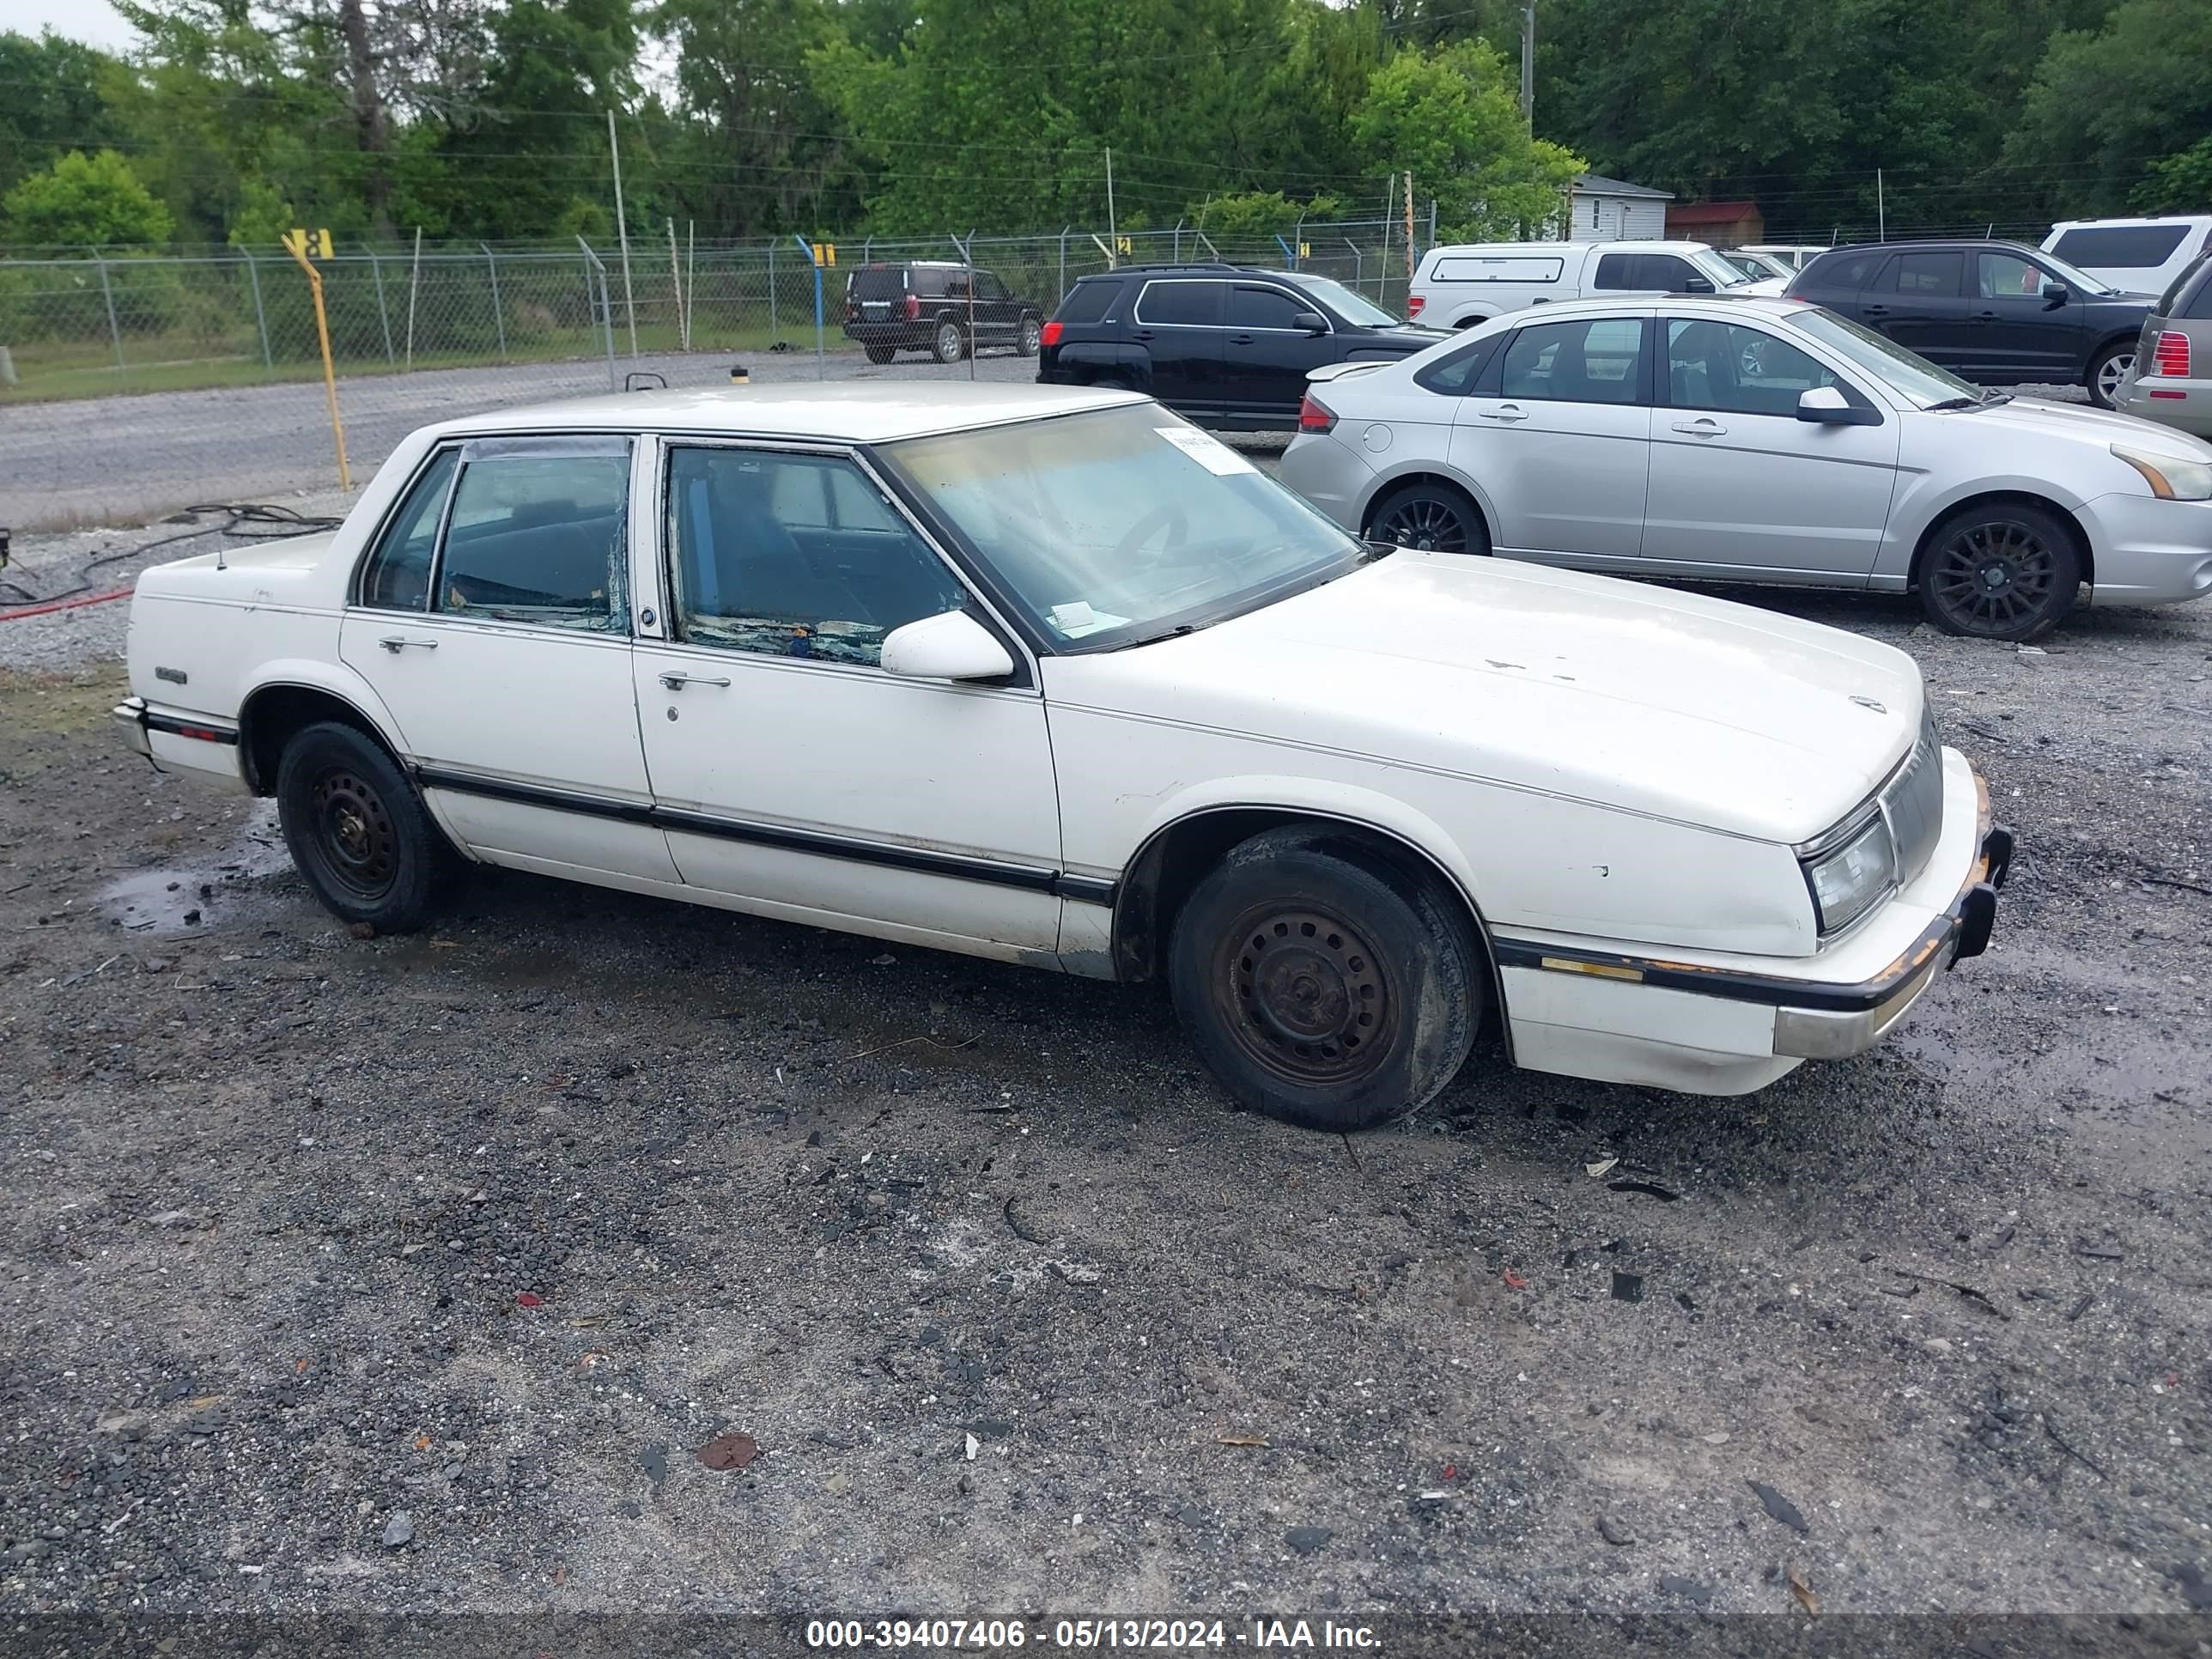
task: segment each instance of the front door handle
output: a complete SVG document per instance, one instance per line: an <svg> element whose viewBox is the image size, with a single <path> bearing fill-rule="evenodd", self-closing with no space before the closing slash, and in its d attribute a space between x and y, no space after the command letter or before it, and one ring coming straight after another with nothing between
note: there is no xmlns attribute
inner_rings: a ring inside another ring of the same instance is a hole
<svg viewBox="0 0 2212 1659"><path fill-rule="evenodd" d="M2000 314L1994 310L1984 310L1973 313L1975 320L1991 321L1999 319Z"/></svg>
<svg viewBox="0 0 2212 1659"><path fill-rule="evenodd" d="M1728 428L1709 417L1701 417L1695 420L1674 422L1672 429L1676 432L1702 437L1723 435Z"/></svg>
<svg viewBox="0 0 2212 1659"><path fill-rule="evenodd" d="M672 690L680 690L686 685L696 684L728 688L732 683L728 678L696 677L677 671L668 671L659 674L659 678L663 685Z"/></svg>
<svg viewBox="0 0 2212 1659"><path fill-rule="evenodd" d="M1480 410L1476 412L1482 418L1510 423L1528 418L1527 412L1515 405L1507 404L1496 410Z"/></svg>
<svg viewBox="0 0 2212 1659"><path fill-rule="evenodd" d="M435 650L438 641L432 640L417 640L392 635L381 637L378 643L386 651L396 655L404 648L410 647L428 650Z"/></svg>
<svg viewBox="0 0 2212 1659"><path fill-rule="evenodd" d="M1254 337L1248 333L1239 333L1231 336L1231 343L1241 344L1249 344L1254 343Z"/></svg>
<svg viewBox="0 0 2212 1659"><path fill-rule="evenodd" d="M1862 307L1863 317L1875 318L1887 316L1889 313L1889 307L1877 304L1869 304Z"/></svg>

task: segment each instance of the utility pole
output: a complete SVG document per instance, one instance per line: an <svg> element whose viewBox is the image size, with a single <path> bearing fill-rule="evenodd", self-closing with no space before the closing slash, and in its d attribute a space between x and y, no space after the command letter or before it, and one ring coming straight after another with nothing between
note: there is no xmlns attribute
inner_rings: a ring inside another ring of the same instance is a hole
<svg viewBox="0 0 2212 1659"><path fill-rule="evenodd" d="M1110 146L1104 150L1105 162L1105 179L1109 224L1109 245L1118 253L1119 244L1115 205L1111 152Z"/></svg>
<svg viewBox="0 0 2212 1659"><path fill-rule="evenodd" d="M1522 29L1521 69L1521 106L1524 119L1533 136L1533 111L1534 91L1534 64L1535 40L1535 0L1524 0L1522 9Z"/></svg>
<svg viewBox="0 0 2212 1659"><path fill-rule="evenodd" d="M629 255L619 166L619 153L614 112L611 108L607 113L620 252L624 276L626 311L633 360L639 356Z"/></svg>
<svg viewBox="0 0 2212 1659"><path fill-rule="evenodd" d="M1877 167L1878 230L1878 241L1886 241L1886 195L1884 188L1883 169Z"/></svg>

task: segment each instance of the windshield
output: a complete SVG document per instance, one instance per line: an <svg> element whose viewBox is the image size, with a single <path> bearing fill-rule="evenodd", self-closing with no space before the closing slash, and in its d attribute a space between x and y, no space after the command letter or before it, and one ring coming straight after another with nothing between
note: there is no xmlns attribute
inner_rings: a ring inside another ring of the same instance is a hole
<svg viewBox="0 0 2212 1659"><path fill-rule="evenodd" d="M1735 287L1753 279L1722 255L1709 248L1701 248L1687 255L1692 264L1720 288Z"/></svg>
<svg viewBox="0 0 2212 1659"><path fill-rule="evenodd" d="M1367 556L1364 546L1218 440L1150 404L893 443L882 452L969 538L1041 636L1063 650L1109 650L1224 619L1350 571Z"/></svg>
<svg viewBox="0 0 2212 1659"><path fill-rule="evenodd" d="M1790 320L1797 327L1881 380L1886 385L1923 407L1962 398L1979 403L1984 395L1981 389L1881 335L1825 309L1808 308L1790 313Z"/></svg>
<svg viewBox="0 0 2212 1659"><path fill-rule="evenodd" d="M2106 295L2121 293L2120 289L2087 273L2051 253L2039 250L2036 258L2060 280L2081 293Z"/></svg>
<svg viewBox="0 0 2212 1659"><path fill-rule="evenodd" d="M1330 278L1292 273L1291 280L1327 304L1346 323L1361 327L1406 327L1406 319L1391 314L1353 290Z"/></svg>

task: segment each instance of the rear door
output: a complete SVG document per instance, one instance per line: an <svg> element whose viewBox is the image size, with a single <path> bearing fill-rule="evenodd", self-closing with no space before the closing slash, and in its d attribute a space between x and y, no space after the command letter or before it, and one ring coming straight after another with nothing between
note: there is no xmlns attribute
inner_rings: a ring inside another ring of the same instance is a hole
<svg viewBox="0 0 2212 1659"><path fill-rule="evenodd" d="M2088 342L2084 338L2085 295L2070 292L2064 301L2045 299L2043 290L2051 284L2068 285L2037 262L2008 251L1982 250L1976 254L1974 319L1980 325L1972 356L1977 371L1998 382L2035 381L2071 382L2078 377Z"/></svg>
<svg viewBox="0 0 2212 1659"><path fill-rule="evenodd" d="M1151 395L1197 419L1220 418L1224 412L1224 351L1223 324L1229 284L1218 278L1153 278L1145 282L1135 302L1127 337L1146 352L1151 365Z"/></svg>
<svg viewBox="0 0 2212 1659"><path fill-rule="evenodd" d="M1844 375L1771 329L1709 319L1662 315L1642 560L1678 572L1716 574L1787 575L1855 586L1866 581L1880 548L1894 489L1900 423ZM1802 392L1830 386L1880 423L1831 425L1798 420L1795 411Z"/></svg>
<svg viewBox="0 0 2212 1659"><path fill-rule="evenodd" d="M1891 256L1861 301L1861 321L1899 343L1942 366L1969 373L1975 360L1982 325L1973 316L1966 292L1968 253L1954 249L1909 251Z"/></svg>
<svg viewBox="0 0 2212 1659"><path fill-rule="evenodd" d="M1641 545L1647 495L1650 412L1644 383L1651 318L1644 315L1532 324L1517 330L1480 374L1474 393L1461 399L1449 445L1452 466L1477 483L1492 514L1497 550L1572 562L1632 565Z"/></svg>
<svg viewBox="0 0 2212 1659"><path fill-rule="evenodd" d="M1223 380L1224 415L1232 421L1294 423L1305 389L1308 370L1338 360L1340 342L1331 329L1316 335L1293 325L1297 316L1322 316L1316 305L1279 287L1256 283L1231 284L1226 299Z"/></svg>

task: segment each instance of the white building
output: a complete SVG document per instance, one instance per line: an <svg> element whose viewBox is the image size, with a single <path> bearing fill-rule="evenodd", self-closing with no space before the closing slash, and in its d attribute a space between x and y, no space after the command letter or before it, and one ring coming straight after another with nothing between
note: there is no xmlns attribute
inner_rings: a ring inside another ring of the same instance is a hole
<svg viewBox="0 0 2212 1659"><path fill-rule="evenodd" d="M1666 204L1674 198L1672 193L1595 174L1579 176L1570 188L1569 240L1578 242L1666 239Z"/></svg>

